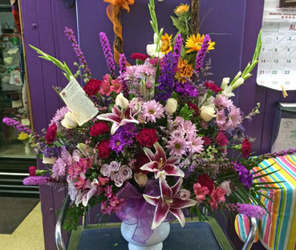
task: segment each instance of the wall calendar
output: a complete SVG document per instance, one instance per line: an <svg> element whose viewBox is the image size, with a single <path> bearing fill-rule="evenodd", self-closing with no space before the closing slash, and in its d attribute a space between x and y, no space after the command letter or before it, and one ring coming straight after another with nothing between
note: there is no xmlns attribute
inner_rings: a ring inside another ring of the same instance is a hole
<svg viewBox="0 0 296 250"><path fill-rule="evenodd" d="M281 8L279 0L265 0L262 29L262 46L258 64L257 79L257 84L262 86L281 91L283 87L286 90L296 90L296 7L285 7Z"/></svg>

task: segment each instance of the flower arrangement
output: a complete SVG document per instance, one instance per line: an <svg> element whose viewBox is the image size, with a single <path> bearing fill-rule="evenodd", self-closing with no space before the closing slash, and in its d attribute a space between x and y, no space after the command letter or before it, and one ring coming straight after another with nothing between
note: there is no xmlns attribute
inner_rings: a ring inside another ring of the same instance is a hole
<svg viewBox="0 0 296 250"><path fill-rule="evenodd" d="M152 27L154 31L154 44L147 44L147 54L135 53L130 57L136 61L135 65L128 66L125 55L121 54L119 62L119 75L116 77L116 68L108 39L104 32L99 35L109 71L101 80L94 79L80 48L71 29L65 27L65 33L71 42L79 60L78 71L73 75L67 65L32 46L43 58L52 62L63 70L65 77L70 81L79 77L85 81L84 93L93 104L97 112L87 121L80 123L73 109L67 106L58 110L45 131L40 136L12 119L4 118L4 123L17 127L21 131L30 134L32 145L46 166L47 170L30 169L30 176L23 182L28 185L38 185L62 183L67 187L72 201L68 214L68 228L74 227L85 210L100 203L102 214L115 213L124 221L133 219L137 223L144 219L148 224L144 231L150 232L166 220L171 220L171 214L184 226L185 218L182 210L188 208L201 219L206 219L205 209L214 213L218 209L224 208L234 212L260 217L266 213L258 197L261 186L255 180L259 178L261 173L252 173L251 169L261 161L262 157L250 158L252 138L246 137L243 127L243 120L251 120L253 116L259 113L259 104L246 116L230 99L235 95L233 91L244 83L257 63L261 45L260 34L252 61L230 81L230 78L224 78L219 86L208 80L210 64L206 56L214 49L215 43L211 40L209 35L193 34L190 27L190 6L181 4L175 10L175 16L171 18L179 33L174 37L158 29L154 3L150 0L149 5ZM63 98L64 90L56 88L57 93Z"/></svg>

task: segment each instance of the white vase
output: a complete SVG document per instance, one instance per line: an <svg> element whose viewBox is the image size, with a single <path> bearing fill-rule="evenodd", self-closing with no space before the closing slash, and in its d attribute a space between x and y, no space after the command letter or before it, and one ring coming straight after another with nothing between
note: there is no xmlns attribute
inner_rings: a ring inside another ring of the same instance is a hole
<svg viewBox="0 0 296 250"><path fill-rule="evenodd" d="M121 228L121 233L125 240L128 241L128 246L129 250L161 250L163 246L162 242L166 239L169 234L170 230L170 224L167 222L163 223L154 230L153 229L152 233L149 238L146 242L146 244L142 244L133 240L132 238L136 225L129 225L123 222L122 221Z"/></svg>

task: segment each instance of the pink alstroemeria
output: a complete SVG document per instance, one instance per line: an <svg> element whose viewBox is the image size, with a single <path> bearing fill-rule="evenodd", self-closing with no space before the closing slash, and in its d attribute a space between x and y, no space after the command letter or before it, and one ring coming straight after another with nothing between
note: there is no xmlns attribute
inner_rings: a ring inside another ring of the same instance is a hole
<svg viewBox="0 0 296 250"><path fill-rule="evenodd" d="M182 170L181 170L176 166L173 164L178 164L179 162L180 157L172 157L166 158L166 155L164 150L158 142L154 143L156 144L153 144L156 151L155 155L149 148L144 148L144 151L146 155L150 161L142 166L140 169L144 171L153 172L154 172L155 176L156 179L160 177L161 175L176 176L184 177L184 174Z"/></svg>
<svg viewBox="0 0 296 250"><path fill-rule="evenodd" d="M169 211L177 218L183 228L185 224L185 218L183 213L181 209L193 206L197 204L196 200L190 199L185 200L180 197L179 192L184 178L179 178L176 184L172 187L168 185L165 179L160 178L160 186L161 196L157 196L155 197L144 194L142 195L148 203L152 205L156 206L153 220L151 230L157 228L165 219Z"/></svg>
<svg viewBox="0 0 296 250"><path fill-rule="evenodd" d="M130 108L126 108L128 109L122 111L120 108L115 105L114 105L112 109L112 113L102 114L96 117L100 120L103 120L113 122L113 124L111 128L111 134L114 134L119 127L125 125L129 123L139 123L133 116L137 113L132 111Z"/></svg>

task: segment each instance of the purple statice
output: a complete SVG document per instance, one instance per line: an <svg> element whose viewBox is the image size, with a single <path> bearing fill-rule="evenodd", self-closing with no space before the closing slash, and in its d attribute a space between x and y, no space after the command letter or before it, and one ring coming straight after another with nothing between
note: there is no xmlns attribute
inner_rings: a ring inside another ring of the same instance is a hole
<svg viewBox="0 0 296 250"><path fill-rule="evenodd" d="M178 34L175 39L174 52L178 58L178 60L181 52L181 49L183 44L183 40L181 34Z"/></svg>
<svg viewBox="0 0 296 250"><path fill-rule="evenodd" d="M87 64L87 62L79 45L74 34L73 30L67 27L65 27L64 30L64 32L67 37L72 44L72 46L75 52L77 57L78 57L80 63L83 67L84 71L87 76L88 79L91 79L91 72Z"/></svg>
<svg viewBox="0 0 296 250"><path fill-rule="evenodd" d="M40 185L38 186L45 185L51 182L50 178L42 176L28 176L30 177L27 177L23 180L23 184L27 186L33 186Z"/></svg>
<svg viewBox="0 0 296 250"><path fill-rule="evenodd" d="M266 212L265 209L259 206L250 204L243 204L237 203L237 211L241 214L248 216L249 218L253 217L256 218L261 219L265 216Z"/></svg>
<svg viewBox="0 0 296 250"><path fill-rule="evenodd" d="M42 152L42 153L45 158L49 158L54 157L58 158L61 153L61 149L63 148L59 147L45 147L45 148Z"/></svg>
<svg viewBox="0 0 296 250"><path fill-rule="evenodd" d="M104 54L108 69L109 69L110 74L114 79L115 77L115 65L113 57L113 53L112 53L109 41L105 33L104 32L100 32L99 37L100 35L100 40L101 44Z"/></svg>
<svg viewBox="0 0 296 250"><path fill-rule="evenodd" d="M127 68L127 63L126 58L124 54L122 54L121 53L119 62L120 68L120 73L119 71L120 75L121 75L126 72ZM128 98L129 92L128 86L126 81L124 80L122 81L123 89L123 95L127 98Z"/></svg>
<svg viewBox="0 0 296 250"><path fill-rule="evenodd" d="M248 171L243 165L239 163L235 163L234 168L238 173L239 171L239 179L244 186L249 189L252 186L253 182L253 177L252 173L249 173L249 169Z"/></svg>
<svg viewBox="0 0 296 250"><path fill-rule="evenodd" d="M164 58L160 76L159 75L158 81L159 85L157 87L157 92L155 98L158 101L166 102L171 96L174 88L174 83L175 69L177 66L179 57L174 53L169 52Z"/></svg>
<svg viewBox="0 0 296 250"><path fill-rule="evenodd" d="M188 82L183 83L179 82L177 82L175 86L175 91L178 93L187 97L196 97L198 96L198 92L197 88Z"/></svg>
<svg viewBox="0 0 296 250"><path fill-rule="evenodd" d="M201 48L198 52L196 59L196 66L195 64L196 73L199 73L200 69L203 65L204 59L206 55L209 45L210 40L210 36L209 35L205 35Z"/></svg>

